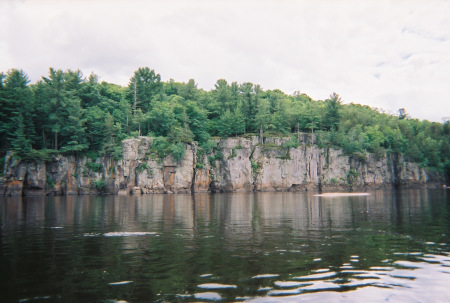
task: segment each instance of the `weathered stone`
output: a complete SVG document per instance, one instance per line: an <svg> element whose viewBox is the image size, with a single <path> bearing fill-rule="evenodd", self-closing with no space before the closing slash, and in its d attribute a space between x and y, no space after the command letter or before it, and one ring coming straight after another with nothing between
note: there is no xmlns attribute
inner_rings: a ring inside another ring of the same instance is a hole
<svg viewBox="0 0 450 303"><path fill-rule="evenodd" d="M341 150L328 148L320 148L312 143L316 141L315 136L308 134L298 134L299 147L286 148L282 145L291 138L264 138L264 144L260 144L259 137L216 139L217 145L216 149L198 159L196 142L185 144L185 157L178 162L170 155L162 159L153 159L152 148L153 138L141 137L122 141L123 159L115 161L110 157L100 157L94 161L85 157L64 156L58 155L51 162L29 163L22 162L8 153L5 159L4 177L0 181L0 195L16 196L25 195L62 195L95 194L101 193L126 195L132 194L249 191L294 191L317 190L328 191L388 188L395 186L410 187L439 186L443 178L442 174L427 171L416 164L406 162L402 155L388 155L378 158L371 154L362 159L345 156Z"/></svg>
<svg viewBox="0 0 450 303"><path fill-rule="evenodd" d="M32 163L28 164L28 169L26 174L26 178L23 185L23 196L40 196L45 194L46 178L46 166L44 162L38 162L36 163Z"/></svg>
<svg viewBox="0 0 450 303"><path fill-rule="evenodd" d="M5 194L7 196L21 196L22 194L23 186L23 182L19 180L15 180L17 181L12 181L7 183L7 188Z"/></svg>
<svg viewBox="0 0 450 303"><path fill-rule="evenodd" d="M1 177L0 178L0 196L1 196L5 195L7 188L6 184L5 183L5 178Z"/></svg>
<svg viewBox="0 0 450 303"><path fill-rule="evenodd" d="M134 195L140 195L141 193L141 188L137 186L135 186L134 188L133 186L132 193Z"/></svg>

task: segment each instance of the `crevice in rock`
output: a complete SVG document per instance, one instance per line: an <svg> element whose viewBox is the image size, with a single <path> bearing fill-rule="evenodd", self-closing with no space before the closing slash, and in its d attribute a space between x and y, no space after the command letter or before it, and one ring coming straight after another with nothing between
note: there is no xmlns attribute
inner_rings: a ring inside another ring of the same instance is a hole
<svg viewBox="0 0 450 303"><path fill-rule="evenodd" d="M398 168L399 156L397 153L393 153L391 156L392 165L393 171L393 180L394 186L397 190L399 188L400 182L399 170Z"/></svg>

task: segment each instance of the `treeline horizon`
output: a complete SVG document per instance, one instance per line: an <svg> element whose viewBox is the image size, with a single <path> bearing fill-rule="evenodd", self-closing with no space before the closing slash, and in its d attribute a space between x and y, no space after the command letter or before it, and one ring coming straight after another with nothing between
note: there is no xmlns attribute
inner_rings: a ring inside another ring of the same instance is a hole
<svg viewBox="0 0 450 303"><path fill-rule="evenodd" d="M263 90L259 85L248 82L240 83L219 79L210 91L199 89L193 78L187 82L161 81L161 76L152 69L144 67L136 70L130 79L128 87L102 81L93 73L86 77L78 70L61 70L50 68L48 75L32 85L23 70L13 69L0 73L0 155L3 159L8 150L13 150L17 156L26 161L40 160L47 161L56 153L109 155L117 158L121 157L121 140L142 135L156 137L155 146L160 156L170 153L181 157L184 149L182 143L198 141L201 151L214 147L211 137L230 137L247 135L288 136L298 132L316 133L318 146L342 148L346 154L364 159L367 152L381 157L387 152L404 154L408 160L448 174L450 170L450 124L411 118L402 107L396 115L385 113L378 109L358 104L343 104L338 94L332 93L327 100L314 100L304 93L296 92L291 96L279 90ZM291 144L295 146L296 137L292 135Z"/></svg>

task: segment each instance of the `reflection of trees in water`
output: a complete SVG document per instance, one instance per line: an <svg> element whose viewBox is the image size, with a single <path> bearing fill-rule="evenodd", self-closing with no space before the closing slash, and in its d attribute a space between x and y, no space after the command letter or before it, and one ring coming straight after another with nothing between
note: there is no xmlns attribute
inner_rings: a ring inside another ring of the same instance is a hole
<svg viewBox="0 0 450 303"><path fill-rule="evenodd" d="M12 198L5 200L1 205L2 221L17 224L45 224L49 226L68 225L94 225L100 223L98 227L101 231L114 227L132 230L147 229L163 229L170 230L177 228L193 233L198 226L218 225L222 234L247 238L249 234L258 233L283 226L289 227L294 233L305 233L326 228L348 228L359 222L376 221L387 223L392 222L399 228L405 223L414 223L414 217L428 211L432 213L438 211L433 209L429 192L422 190L407 190L405 191L375 191L370 196L354 197L319 198L305 193L245 193L223 194L169 195L121 196L109 196L103 197L91 196L43 197Z"/></svg>
<svg viewBox="0 0 450 303"><path fill-rule="evenodd" d="M353 229L389 225L394 226L397 233L412 233L411 226L428 223L433 217L449 210L437 208L432 201L447 193L418 190L376 191L369 196L321 198L308 193L271 192L267 193L202 194L190 195L103 196L32 197L7 199L1 205L1 216L2 222L31 227L50 227L75 226L81 229L91 229L99 233L114 231L133 231L178 232L188 239L198 236L197 233L213 232L231 243L247 242L257 244L278 236L322 242L324 237L338 236L339 232Z"/></svg>
<svg viewBox="0 0 450 303"><path fill-rule="evenodd" d="M359 266L376 265L395 249L406 251L420 247L409 236L439 243L441 235L450 233L448 223L449 205L446 191L405 190L401 191L377 191L366 197L318 198L309 193L255 193L127 196L81 196L7 199L0 201L1 239L15 257L10 259L9 267L17 273L22 272L31 275L40 272L41 281L65 289L64 297L78 298L80 288L92 291L88 301L96 301L98 293L112 291L107 283L135 278L144 284L129 284L154 299L158 292L172 293L180 288L195 292L198 276L211 272L221 277L223 283L233 283L253 275L284 270L288 273L304 272L316 268L312 258L321 257L322 261L317 266L339 266L349 261L349 255L361 255ZM157 232L159 236L103 237L104 232L143 231ZM40 263L30 271L33 253ZM95 237L85 237L85 233L99 234ZM62 270L65 278L60 282ZM63 227L54 230L49 227Z"/></svg>

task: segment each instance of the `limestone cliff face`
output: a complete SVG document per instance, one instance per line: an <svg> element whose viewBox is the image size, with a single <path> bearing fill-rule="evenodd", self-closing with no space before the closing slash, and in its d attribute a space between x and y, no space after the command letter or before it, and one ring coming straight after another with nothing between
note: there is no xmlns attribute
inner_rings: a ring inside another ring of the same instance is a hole
<svg viewBox="0 0 450 303"><path fill-rule="evenodd" d="M387 155L380 159L369 153L364 160L345 156L341 150L321 148L314 144L315 138L308 134L298 134L299 147L284 147L289 138L264 138L264 144L261 144L259 137L217 139L217 147L208 154L199 155L196 141L185 145L185 157L177 162L171 155L159 160L152 150L153 138L144 137L122 141L123 159L116 161L109 157L100 157L94 160L85 157L65 156L58 155L50 162L25 163L15 158L10 154L6 155L4 176L0 182L0 195L14 196L49 195L112 194L188 193L193 192L273 191L287 191L320 190L324 191L377 189L398 186L437 186L443 177L438 174L428 172L414 163L405 162L401 155Z"/></svg>
<svg viewBox="0 0 450 303"><path fill-rule="evenodd" d="M114 166L110 166L115 170L114 174L110 174L110 179L112 184L108 191L109 193L130 194L169 193L188 193L192 191L192 183L194 179L194 172L196 156L196 143L185 144L185 157L177 163L171 155L163 159L151 158L154 156L150 152L152 148L153 138L145 137L140 137L137 139L130 139L122 141L123 155L123 159L116 162ZM105 176L109 176L106 172Z"/></svg>
<svg viewBox="0 0 450 303"><path fill-rule="evenodd" d="M211 180L210 187L211 191L215 192L228 191L252 191L254 186L253 184L252 169L250 158L256 140L239 138L230 138L228 139L218 140L218 148L213 156L217 159L210 164ZM218 153L222 157L217 157Z"/></svg>

